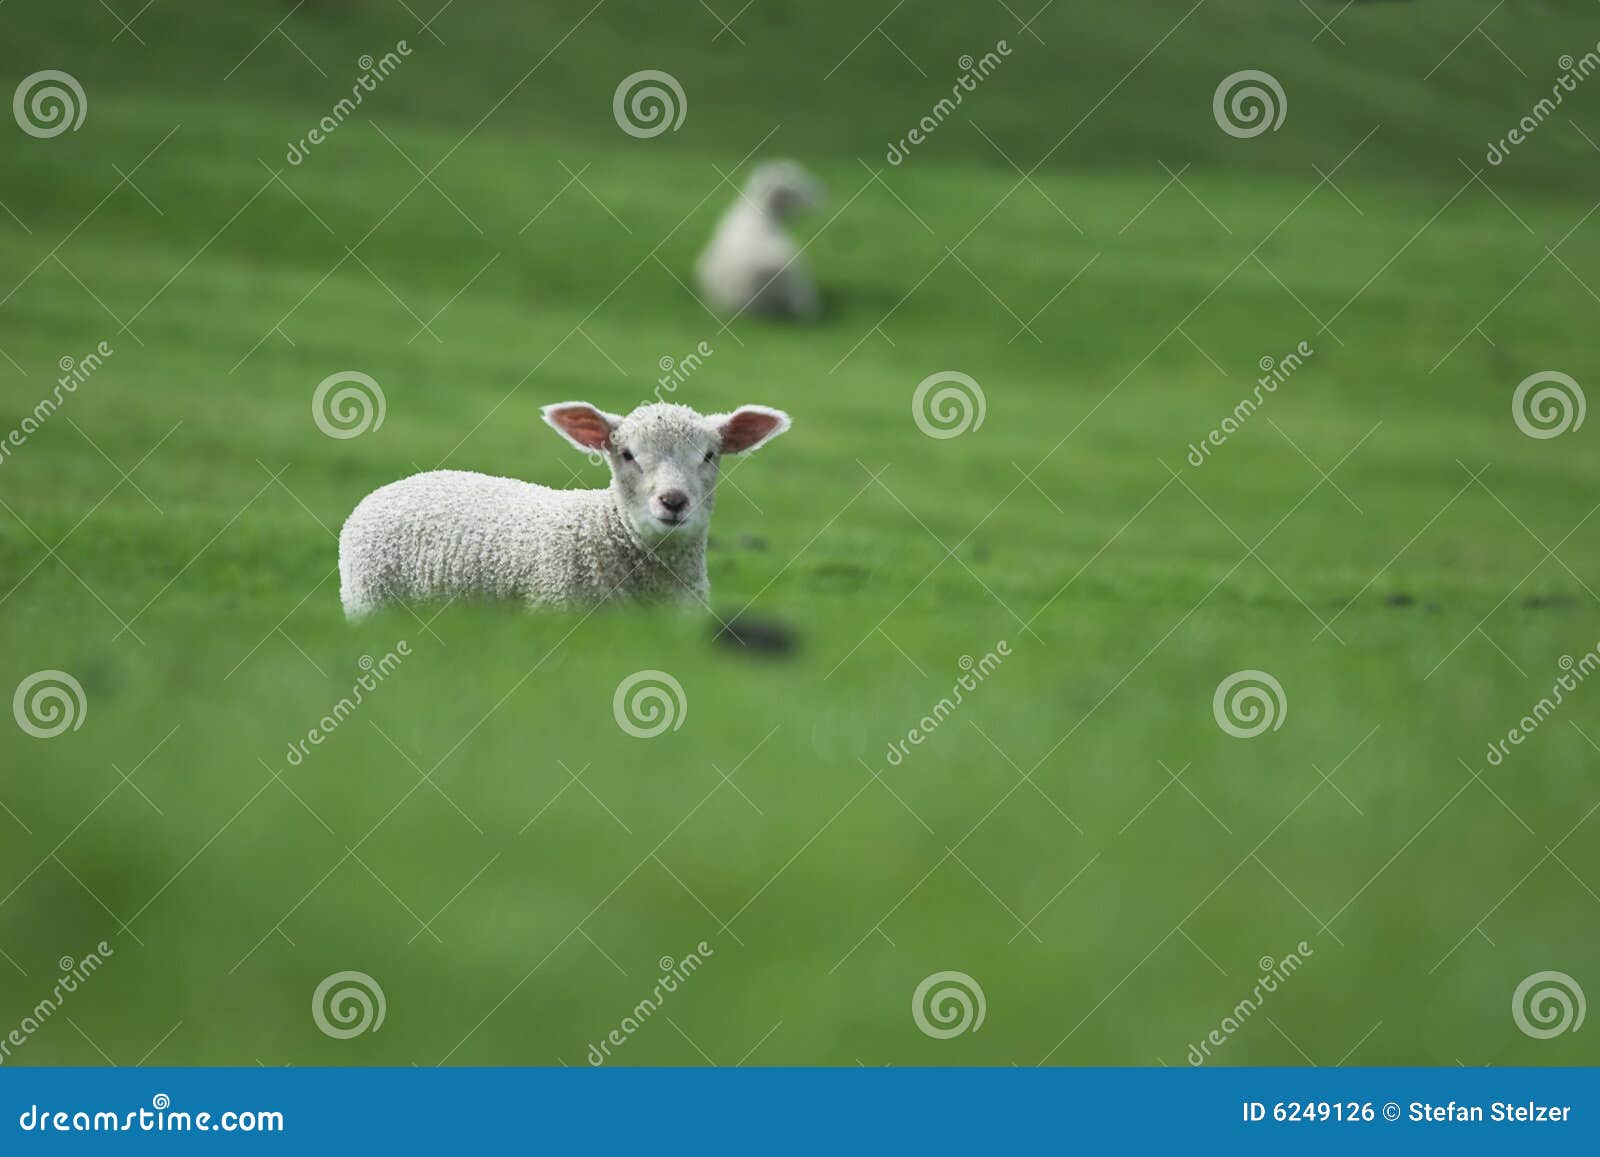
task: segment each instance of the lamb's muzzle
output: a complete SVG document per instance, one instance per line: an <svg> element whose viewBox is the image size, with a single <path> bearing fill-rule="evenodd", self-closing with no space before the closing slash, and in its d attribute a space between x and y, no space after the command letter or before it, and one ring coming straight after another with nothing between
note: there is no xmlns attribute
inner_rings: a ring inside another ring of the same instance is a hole
<svg viewBox="0 0 1600 1157"><path fill-rule="evenodd" d="M732 413L704 416L678 404L641 405L624 418L579 401L545 407L544 419L580 450L605 454L613 473L610 487L602 490L557 490L524 481L461 471L429 471L383 486L363 499L345 522L340 537L341 598L348 618L357 619L387 604L419 601L512 600L535 606L571 606L620 599L702 602L710 595L704 551L721 455L749 453L789 427L787 414L761 406L746 406Z"/></svg>

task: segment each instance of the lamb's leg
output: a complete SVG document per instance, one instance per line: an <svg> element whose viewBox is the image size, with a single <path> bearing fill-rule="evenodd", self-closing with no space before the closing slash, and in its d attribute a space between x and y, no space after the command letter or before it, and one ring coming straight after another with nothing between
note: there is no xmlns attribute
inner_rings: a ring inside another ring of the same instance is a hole
<svg viewBox="0 0 1600 1157"><path fill-rule="evenodd" d="M821 314L820 298L815 285L805 273L790 265L760 276L759 285L749 308L753 312L768 316L789 317L812 320Z"/></svg>

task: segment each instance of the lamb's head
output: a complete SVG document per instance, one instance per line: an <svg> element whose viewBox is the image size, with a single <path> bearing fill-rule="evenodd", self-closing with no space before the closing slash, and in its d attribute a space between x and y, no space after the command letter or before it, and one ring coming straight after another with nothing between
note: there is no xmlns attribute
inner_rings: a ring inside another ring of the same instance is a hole
<svg viewBox="0 0 1600 1157"><path fill-rule="evenodd" d="M777 220L785 220L821 205L826 197L825 189L820 182L798 163L784 160L763 163L753 170L746 185L746 196L765 213Z"/></svg>
<svg viewBox="0 0 1600 1157"><path fill-rule="evenodd" d="M784 412L757 405L744 406L729 414L702 415L683 405L657 403L642 405L625 417L603 411L583 401L549 405L542 411L546 421L580 450L605 454L612 472L612 490L620 514L637 537L652 545L671 536L687 540L705 536L712 512L721 457L751 452L789 428L789 418Z"/></svg>

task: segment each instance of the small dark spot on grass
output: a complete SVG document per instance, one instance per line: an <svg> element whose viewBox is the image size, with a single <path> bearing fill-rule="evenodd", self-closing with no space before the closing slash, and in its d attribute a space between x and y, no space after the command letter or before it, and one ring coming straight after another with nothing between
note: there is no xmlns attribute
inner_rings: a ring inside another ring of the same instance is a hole
<svg viewBox="0 0 1600 1157"><path fill-rule="evenodd" d="M867 569L857 565L848 563L827 563L815 568L810 577L810 584L814 589L829 593L846 593L855 591L863 586L867 578Z"/></svg>
<svg viewBox="0 0 1600 1157"><path fill-rule="evenodd" d="M1387 596L1385 600L1388 606L1397 607L1406 607L1414 604L1416 600L1412 595L1402 592L1395 592Z"/></svg>
<svg viewBox="0 0 1600 1157"><path fill-rule="evenodd" d="M1534 610L1543 610L1571 607L1576 601L1574 597L1567 595L1536 595L1525 598L1522 603L1523 608Z"/></svg>
<svg viewBox="0 0 1600 1157"><path fill-rule="evenodd" d="M757 535L747 534L740 535L739 544L742 548L758 552L765 552L768 548L767 540Z"/></svg>
<svg viewBox="0 0 1600 1157"><path fill-rule="evenodd" d="M793 652L798 646L794 632L785 624L775 619L756 616L741 615L718 625L714 637L715 643L743 652L766 656L786 655Z"/></svg>

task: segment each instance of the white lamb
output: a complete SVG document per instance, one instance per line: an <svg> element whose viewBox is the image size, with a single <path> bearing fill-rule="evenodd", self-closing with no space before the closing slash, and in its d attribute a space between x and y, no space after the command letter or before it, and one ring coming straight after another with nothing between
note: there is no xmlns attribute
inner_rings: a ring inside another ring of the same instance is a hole
<svg viewBox="0 0 1600 1157"><path fill-rule="evenodd" d="M820 297L814 279L799 259L799 250L782 225L792 216L819 204L824 194L820 184L800 166L787 160L759 165L750 176L745 189L721 218L712 239L697 261L696 272L702 295L712 306L727 313L753 312L769 316L810 319L820 314Z"/></svg>
<svg viewBox="0 0 1600 1157"><path fill-rule="evenodd" d="M789 428L788 415L762 406L745 406L730 414L704 415L677 404L646 404L623 418L578 401L545 407L544 419L580 450L605 454L613 475L608 490L557 490L519 480L459 471L429 471L383 486L361 501L344 524L340 537L341 600L352 621L386 604L419 600L492 599L560 607L620 599L704 601L709 593L705 549L721 456L750 452Z"/></svg>

